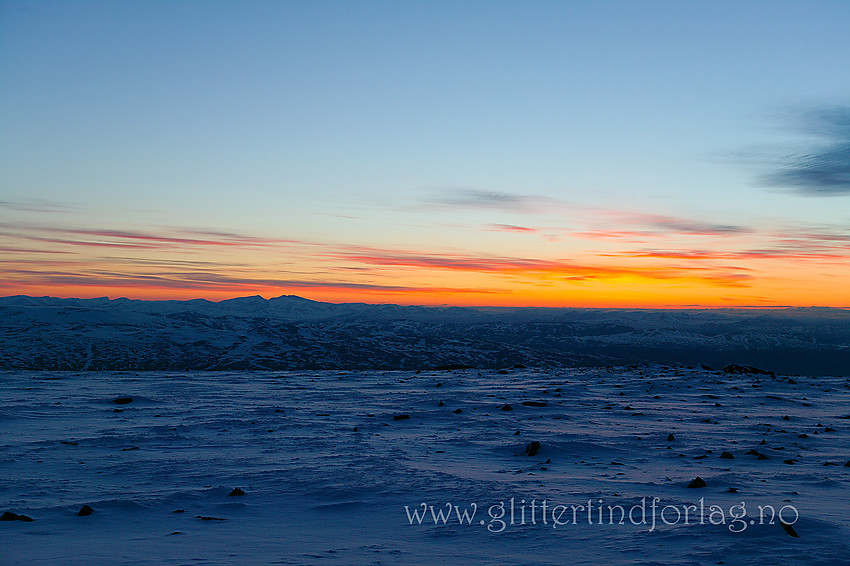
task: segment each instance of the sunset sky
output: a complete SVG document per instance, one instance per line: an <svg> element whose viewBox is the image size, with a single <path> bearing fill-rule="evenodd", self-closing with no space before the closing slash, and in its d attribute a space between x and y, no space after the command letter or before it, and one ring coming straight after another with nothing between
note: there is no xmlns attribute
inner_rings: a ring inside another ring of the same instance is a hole
<svg viewBox="0 0 850 566"><path fill-rule="evenodd" d="M632 307L813 305L850 307L850 1L626 2L327 1L33 2L6 0L0 11L0 295L180 299L292 294L323 301L418 304Z"/></svg>

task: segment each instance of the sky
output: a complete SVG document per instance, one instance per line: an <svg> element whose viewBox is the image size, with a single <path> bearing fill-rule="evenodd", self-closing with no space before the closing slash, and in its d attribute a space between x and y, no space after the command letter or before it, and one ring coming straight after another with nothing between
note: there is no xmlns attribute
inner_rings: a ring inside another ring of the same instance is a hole
<svg viewBox="0 0 850 566"><path fill-rule="evenodd" d="M850 306L850 3L837 1L632 2L370 1L2 1L0 9L0 295L174 299L296 295L321 301L413 304L595 307Z"/></svg>

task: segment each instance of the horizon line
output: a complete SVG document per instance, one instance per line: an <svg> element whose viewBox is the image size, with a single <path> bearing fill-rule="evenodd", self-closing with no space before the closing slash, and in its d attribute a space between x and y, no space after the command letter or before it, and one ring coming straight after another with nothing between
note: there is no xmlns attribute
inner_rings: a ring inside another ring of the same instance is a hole
<svg viewBox="0 0 850 566"><path fill-rule="evenodd" d="M697 304L687 305L638 306L567 306L535 305L481 305L439 304L426 304L354 301L348 302L341 302L321 301L293 294L284 294L267 298L259 294L247 295L242 295L216 300L203 297L196 297L189 299L143 299L118 296L113 298L106 295L94 297L85 297L17 294L0 296L0 300L14 298L73 300L85 301L103 299L110 301L122 300L144 302L180 302L205 301L216 304L241 299L259 298L266 302L277 299L289 297L322 304L337 305L359 304L373 306L387 306L433 308L504 309L601 310L770 310L793 309L823 309L850 310L850 306L802 305L702 305Z"/></svg>

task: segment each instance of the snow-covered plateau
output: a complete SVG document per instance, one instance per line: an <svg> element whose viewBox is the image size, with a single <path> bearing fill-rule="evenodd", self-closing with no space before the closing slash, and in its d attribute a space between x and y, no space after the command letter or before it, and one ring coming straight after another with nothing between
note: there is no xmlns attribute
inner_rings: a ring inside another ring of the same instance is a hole
<svg viewBox="0 0 850 566"><path fill-rule="evenodd" d="M481 368L503 368L520 364L532 367L601 367L639 362L717 368L733 363L764 367L775 372L814 375L850 375L850 310L830 308L723 309L652 310L636 309L473 308L321 303L289 295L276 298L246 297L224 301L143 301L123 299L65 299L19 296L0 298L0 369L67 370L173 370L430 369L460 365Z"/></svg>
<svg viewBox="0 0 850 566"><path fill-rule="evenodd" d="M219 302L0 297L0 564L635 564L850 565L850 312L846 309L726 309L654 310L418 307L321 303L296 297L248 297Z"/></svg>
<svg viewBox="0 0 850 566"><path fill-rule="evenodd" d="M352 371L328 370L177 372L8 370L0 373L0 508L0 564L558 564L658 564L850 565L850 381L845 377L772 375L742 368L726 371L641 364L630 367L423 371Z"/></svg>

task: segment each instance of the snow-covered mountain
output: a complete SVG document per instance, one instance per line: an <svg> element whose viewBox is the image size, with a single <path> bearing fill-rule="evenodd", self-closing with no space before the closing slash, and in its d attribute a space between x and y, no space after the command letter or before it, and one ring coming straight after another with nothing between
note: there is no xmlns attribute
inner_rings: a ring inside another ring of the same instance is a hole
<svg viewBox="0 0 850 566"><path fill-rule="evenodd" d="M0 298L0 368L59 370L321 369L420 369L457 365L487 368L521 365L551 367L644 363L722 366L729 363L755 364L781 373L850 374L850 310L818 308L688 310L418 307L414 306L322 303L288 295L267 300L257 296L214 302L201 299L185 301L147 301L123 299L69 299L17 296Z"/></svg>

